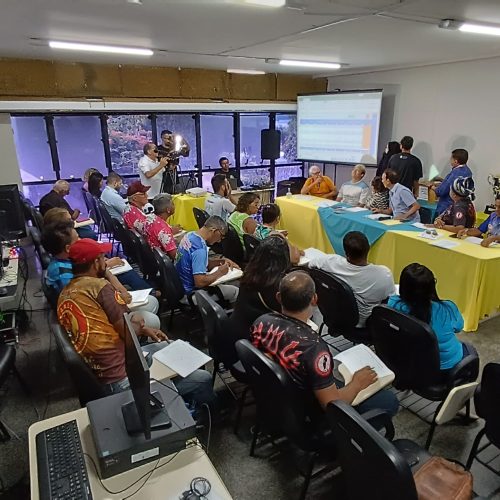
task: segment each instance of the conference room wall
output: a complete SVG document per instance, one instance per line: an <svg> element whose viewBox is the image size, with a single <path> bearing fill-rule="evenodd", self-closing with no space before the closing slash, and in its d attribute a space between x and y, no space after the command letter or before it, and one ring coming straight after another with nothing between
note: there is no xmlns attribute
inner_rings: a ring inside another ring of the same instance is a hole
<svg viewBox="0 0 500 500"><path fill-rule="evenodd" d="M470 154L469 165L474 174L477 196L476 207L482 211L486 203L493 203L493 194L487 180L488 173L500 173L500 164L498 148L500 133L499 119L500 115L500 57L481 60L437 65L418 68L384 71L348 76L330 77L328 90L339 88L343 90L355 89L384 88L384 94L380 140L380 154L389 139L399 140L404 134L412 135L415 139L414 153L422 160L425 178L439 173L446 174L449 170L449 157L452 149L464 147Z"/></svg>
<svg viewBox="0 0 500 500"><path fill-rule="evenodd" d="M21 187L21 180L14 140L10 119L10 115L7 113L0 113L0 150L1 154L0 159L0 185L9 184L17 184Z"/></svg>

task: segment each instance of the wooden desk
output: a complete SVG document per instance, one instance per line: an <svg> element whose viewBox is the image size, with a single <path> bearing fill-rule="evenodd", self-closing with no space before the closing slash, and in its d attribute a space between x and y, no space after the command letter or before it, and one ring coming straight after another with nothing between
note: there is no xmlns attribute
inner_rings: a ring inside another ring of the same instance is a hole
<svg viewBox="0 0 500 500"><path fill-rule="evenodd" d="M139 491L131 499L158 500L177 500L183 492L187 490L192 479L201 476L207 479L211 484L212 488L206 499L211 500L228 500L232 498L209 458L199 445L194 445L174 455L160 459L159 466ZM35 423L29 429L29 459L31 500L39 500L36 448L35 438L38 433L49 428L76 418L81 438L83 452L91 456L97 465L97 459L88 414L86 408L67 413ZM85 457L90 484L94 500L122 499L135 492L143 482L143 480L119 494L110 494L101 486L94 467L89 459ZM102 481L110 491L118 491L133 483L154 468L157 462L155 461Z"/></svg>

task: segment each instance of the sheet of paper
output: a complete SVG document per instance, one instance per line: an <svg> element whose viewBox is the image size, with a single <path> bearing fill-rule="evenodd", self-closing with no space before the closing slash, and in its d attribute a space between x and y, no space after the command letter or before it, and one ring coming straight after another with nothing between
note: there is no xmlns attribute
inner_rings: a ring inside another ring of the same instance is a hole
<svg viewBox="0 0 500 500"><path fill-rule="evenodd" d="M339 202L332 200L324 200L320 201L313 204L319 207L325 207L327 208L338 204Z"/></svg>
<svg viewBox="0 0 500 500"><path fill-rule="evenodd" d="M153 357L166 366L181 376L186 377L202 366L209 362L212 358L208 356L188 343L182 340L175 340L163 349L153 354Z"/></svg>
<svg viewBox="0 0 500 500"><path fill-rule="evenodd" d="M149 289L138 290L129 292L132 297L132 302L127 306L131 309L143 305L147 302L148 298L149 295L152 290L152 288L147 288Z"/></svg>
<svg viewBox="0 0 500 500"><path fill-rule="evenodd" d="M352 375L357 371L366 366L372 367L379 378L380 378L394 374L370 348L362 344L359 344L335 356L334 359L345 365L345 366Z"/></svg>
<svg viewBox="0 0 500 500"><path fill-rule="evenodd" d="M418 228L423 229L427 229L426 225L420 222L414 222L416 223L412 223L411 225Z"/></svg>
<svg viewBox="0 0 500 500"><path fill-rule="evenodd" d="M210 286L214 286L228 282L236 280L242 277L243 271L240 269L232 268L226 275L222 276L210 285ZM215 267L215 268L211 270L209 274L215 273L218 268L219 267Z"/></svg>
<svg viewBox="0 0 500 500"><path fill-rule="evenodd" d="M368 214L370 215L366 215L365 217L372 220L378 220L381 218L385 218L389 216L386 214Z"/></svg>
<svg viewBox="0 0 500 500"><path fill-rule="evenodd" d="M471 237L464 238L466 239L462 240L473 244L480 245L483 240L482 238L470 236ZM500 246L498 243L499 242L494 242L490 244L488 248Z"/></svg>
<svg viewBox="0 0 500 500"><path fill-rule="evenodd" d="M384 220L379 222L382 224L384 224L388 226L393 226L401 224L401 220L391 219L389 220Z"/></svg>
<svg viewBox="0 0 500 500"><path fill-rule="evenodd" d="M326 256L327 254L318 249L312 247L305 250L304 251L305 255L300 258L298 265L301 266L307 265L313 258Z"/></svg>
<svg viewBox="0 0 500 500"><path fill-rule="evenodd" d="M349 207L351 208L346 208L346 211L349 212L354 212L367 211L367 209L363 207Z"/></svg>
<svg viewBox="0 0 500 500"><path fill-rule="evenodd" d="M447 239L441 239L431 243L431 245L446 249L451 249L459 245L460 244L459 242Z"/></svg>
<svg viewBox="0 0 500 500"><path fill-rule="evenodd" d="M122 259L123 265L119 266L116 266L109 269L110 273L116 276L132 270L132 268L130 264L124 259Z"/></svg>
<svg viewBox="0 0 500 500"><path fill-rule="evenodd" d="M295 200L310 201L318 200L316 199L318 198L310 195L309 195L296 194L291 197Z"/></svg>

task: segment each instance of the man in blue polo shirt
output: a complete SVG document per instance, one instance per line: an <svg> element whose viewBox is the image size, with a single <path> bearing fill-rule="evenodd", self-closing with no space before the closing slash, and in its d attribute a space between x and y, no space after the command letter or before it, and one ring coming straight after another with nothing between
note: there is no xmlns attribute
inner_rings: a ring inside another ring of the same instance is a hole
<svg viewBox="0 0 500 500"><path fill-rule="evenodd" d="M464 238L468 236L473 236L480 237L486 235L481 244L483 247L487 247L496 242L500 242L500 196L495 199L495 212L491 213L489 217L477 228L462 229L458 234L458 238Z"/></svg>

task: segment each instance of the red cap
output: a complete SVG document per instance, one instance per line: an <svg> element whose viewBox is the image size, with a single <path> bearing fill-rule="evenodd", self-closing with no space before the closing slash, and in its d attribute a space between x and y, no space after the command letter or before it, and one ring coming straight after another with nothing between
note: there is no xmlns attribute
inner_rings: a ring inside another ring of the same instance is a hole
<svg viewBox="0 0 500 500"><path fill-rule="evenodd" d="M139 181L133 181L129 186L127 190L127 196L131 196L138 193L146 193L150 188L150 186L145 186Z"/></svg>
<svg viewBox="0 0 500 500"><path fill-rule="evenodd" d="M78 240L69 247L69 257L74 263L79 264L87 263L97 258L100 254L109 253L112 249L112 244L108 242L98 242L92 239L86 238Z"/></svg>

